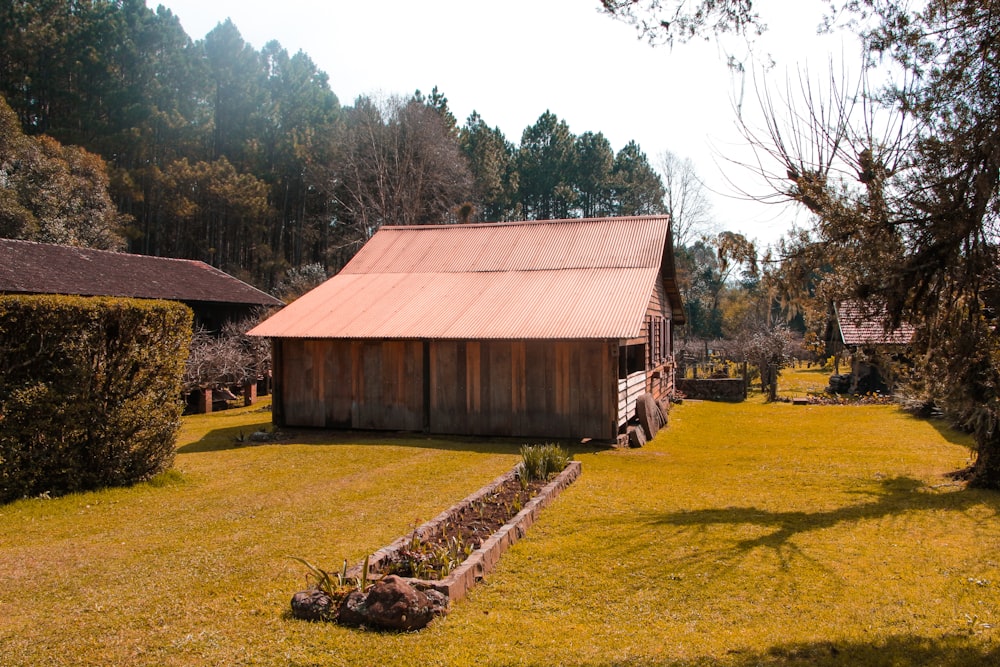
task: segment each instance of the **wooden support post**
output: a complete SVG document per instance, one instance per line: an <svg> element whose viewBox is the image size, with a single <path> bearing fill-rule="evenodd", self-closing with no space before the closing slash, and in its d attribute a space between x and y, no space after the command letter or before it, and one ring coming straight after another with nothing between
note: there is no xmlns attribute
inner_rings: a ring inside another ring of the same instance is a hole
<svg viewBox="0 0 1000 667"><path fill-rule="evenodd" d="M212 389L196 389L197 401L197 405L196 409L198 413L208 414L212 412L213 394Z"/></svg>
<svg viewBox="0 0 1000 667"><path fill-rule="evenodd" d="M256 380L251 380L244 384L243 390L244 406L249 406L255 404L257 397L257 384Z"/></svg>

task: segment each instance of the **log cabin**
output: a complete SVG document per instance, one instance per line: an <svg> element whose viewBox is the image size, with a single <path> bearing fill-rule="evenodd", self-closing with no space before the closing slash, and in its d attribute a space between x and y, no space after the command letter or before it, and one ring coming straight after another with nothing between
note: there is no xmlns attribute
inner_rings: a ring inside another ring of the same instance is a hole
<svg viewBox="0 0 1000 667"><path fill-rule="evenodd" d="M635 399L645 391L663 399L673 392L673 328L685 321L674 273L670 224L667 215L458 225L381 227L341 272L272 316L249 332L272 340L274 378L273 421L278 426L417 431L439 434L614 440L635 412Z"/></svg>

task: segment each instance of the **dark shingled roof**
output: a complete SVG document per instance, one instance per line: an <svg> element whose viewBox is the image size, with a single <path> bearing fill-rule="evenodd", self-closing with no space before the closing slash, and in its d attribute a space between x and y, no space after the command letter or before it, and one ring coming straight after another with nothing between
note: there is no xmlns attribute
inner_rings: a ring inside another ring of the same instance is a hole
<svg viewBox="0 0 1000 667"><path fill-rule="evenodd" d="M912 341L915 331L913 326L905 322L895 329L887 328L888 316L884 307L873 303L862 303L855 301L844 301L835 308L843 343L848 346L871 345L907 345Z"/></svg>
<svg viewBox="0 0 1000 667"><path fill-rule="evenodd" d="M174 300L184 302L222 303L261 306L281 306L281 301L201 261L163 258L0 238L0 293L50 294L127 297Z"/></svg>

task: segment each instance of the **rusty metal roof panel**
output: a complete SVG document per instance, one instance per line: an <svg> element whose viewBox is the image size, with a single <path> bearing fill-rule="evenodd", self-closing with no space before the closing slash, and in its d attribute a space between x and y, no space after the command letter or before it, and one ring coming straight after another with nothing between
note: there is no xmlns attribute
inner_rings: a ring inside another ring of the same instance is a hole
<svg viewBox="0 0 1000 667"><path fill-rule="evenodd" d="M426 273L523 271L574 268L628 268L660 266L670 219L664 216L639 218L606 218L423 227L382 227L341 272L344 273Z"/></svg>
<svg viewBox="0 0 1000 667"><path fill-rule="evenodd" d="M608 338L618 339L638 336L660 270L669 228L667 217L651 217L423 227L386 227L379 231L338 275L296 301L250 332L256 336L322 338L559 339Z"/></svg>
<svg viewBox="0 0 1000 667"><path fill-rule="evenodd" d="M628 338L639 335L657 269L575 269L559 271L504 272L493 274L462 273L440 274L340 274L297 300L253 330L253 335L277 337L344 338L540 339Z"/></svg>

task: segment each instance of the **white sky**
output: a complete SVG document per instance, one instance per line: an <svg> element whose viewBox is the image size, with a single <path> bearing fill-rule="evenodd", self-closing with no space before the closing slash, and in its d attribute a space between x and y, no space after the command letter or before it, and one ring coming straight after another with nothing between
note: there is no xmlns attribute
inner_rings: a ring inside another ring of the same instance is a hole
<svg viewBox="0 0 1000 667"><path fill-rule="evenodd" d="M428 94L436 84L461 125L475 109L489 126L499 126L509 141L519 145L522 132L548 110L567 122L572 133L603 132L617 153L630 139L638 142L654 166L665 148L693 160L709 190L719 228L740 232L765 244L774 242L795 220L804 225L808 220L789 206L764 205L735 198L731 180L750 192L767 192L747 170L729 163L753 159L736 128L733 104L742 84L727 68L725 50L744 55L747 48L734 40L721 47L715 41L653 47L638 39L632 27L598 13L598 0L286 0L146 0L150 7L162 4L173 11L190 37L200 39L220 22L230 17L246 41L258 49L273 38L291 53L303 50L330 78L330 86L343 105L350 105L359 94L411 94L417 89ZM824 4L819 0L760 0L754 3L769 28L756 49L773 57L780 80L806 63L815 72L826 72L831 55L836 63L857 61L857 49L849 36L816 36ZM744 114L758 108L750 75L744 87Z"/></svg>

